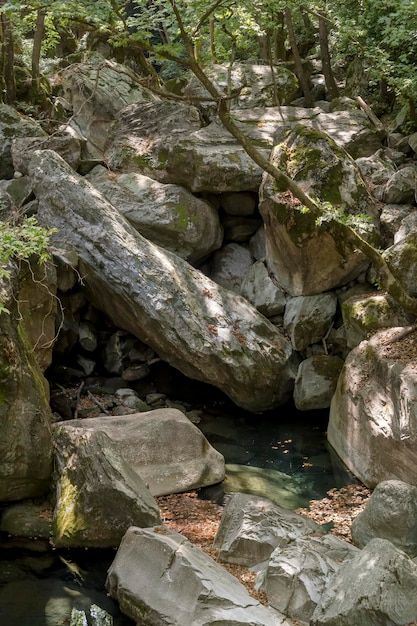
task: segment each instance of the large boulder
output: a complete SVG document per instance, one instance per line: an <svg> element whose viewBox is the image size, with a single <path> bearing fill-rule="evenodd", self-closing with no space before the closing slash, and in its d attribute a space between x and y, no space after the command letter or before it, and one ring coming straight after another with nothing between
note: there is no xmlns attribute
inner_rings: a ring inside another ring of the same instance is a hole
<svg viewBox="0 0 417 626"><path fill-rule="evenodd" d="M126 460L118 448L104 432L86 428L79 428L67 423L59 423L54 426L54 442L56 454L57 492L52 529L52 540L57 547L117 547L127 529L132 525L148 527L160 523L159 509L142 479Z"/></svg>
<svg viewBox="0 0 417 626"><path fill-rule="evenodd" d="M348 560L339 568L320 599L310 621L311 626L350 626L354 625L367 626L402 626L417 621L417 566L401 551L388 541L383 539L374 539L352 559Z"/></svg>
<svg viewBox="0 0 417 626"><path fill-rule="evenodd" d="M42 151L32 160L31 167L34 189L39 201L39 216L43 224L59 229L53 239L59 246L72 248L79 254L79 269L90 301L113 321L115 325L128 331L150 346L165 360L189 377L209 383L221 389L237 404L249 410L260 411L284 403L292 386L291 346L275 327L242 297L223 289L176 255L162 249L143 238L111 204L89 183L79 176L54 152Z"/></svg>
<svg viewBox="0 0 417 626"><path fill-rule="evenodd" d="M217 210L207 202L194 196L184 188L173 184L163 184L138 173L132 173L115 176L102 166L96 166L86 178L115 206L142 235L151 241L177 254L191 263L196 263L204 259L221 246L223 234Z"/></svg>
<svg viewBox="0 0 417 626"><path fill-rule="evenodd" d="M35 136L42 137L47 137L45 132L38 123L33 120L18 113L13 107L0 103L0 180L13 178L14 172L14 167L12 162L11 147L13 139L19 137L31 137Z"/></svg>
<svg viewBox="0 0 417 626"><path fill-rule="evenodd" d="M1 431L0 450L0 501L9 501L40 496L49 490L52 471L52 446L51 427L52 417L49 405L49 389L38 365L18 306L19 294L16 277L9 286L0 285L0 301L8 308L9 314L2 312L0 316L0 427Z"/></svg>
<svg viewBox="0 0 417 626"><path fill-rule="evenodd" d="M300 203L287 191L285 183L279 183L269 174L265 174L260 191L260 210L265 223L267 265L279 284L292 296L317 294L349 282L368 266L368 262L362 253L352 249L344 240L336 225L327 223L317 226L315 217L311 212L300 211ZM341 207L347 215L367 214L371 219L376 219L376 205L368 192L353 159L326 134L298 124L292 131L280 135L281 139L273 149L270 160L278 169L283 171L307 192L325 202ZM365 230L370 229L376 241L375 232L368 223ZM372 236L364 231L366 237Z"/></svg>
<svg viewBox="0 0 417 626"><path fill-rule="evenodd" d="M359 551L355 547L333 535L329 534L321 537L314 536L300 537L282 547L276 548L272 554L265 569L259 572L257 578L257 587L265 592L270 605L288 617L308 623L321 597L332 578L334 574L346 560L352 559Z"/></svg>
<svg viewBox="0 0 417 626"><path fill-rule="evenodd" d="M326 293L308 296L299 296L288 299L285 310L284 317L284 328L290 339L295 350L299 351L303 351L311 344L317 343L323 339L331 327L336 310L337 300L335 293Z"/></svg>
<svg viewBox="0 0 417 626"><path fill-rule="evenodd" d="M352 540L358 547L363 548L372 538L382 538L388 540L411 557L417 557L417 487L409 485L401 481L395 480L388 480L378 484L367 503L365 508L354 518L351 528Z"/></svg>
<svg viewBox="0 0 417 626"><path fill-rule="evenodd" d="M213 64L206 69L207 74L221 94L231 93L236 95L231 100L231 109L246 109L256 107L275 107L280 104L287 105L296 97L299 90L298 80L294 73L282 66L275 66L272 71L270 65L265 65L234 63L231 72L228 65ZM184 90L184 95L193 98L199 97L209 99L210 95L202 86L200 82L196 77L192 77ZM209 105L203 102L203 106L215 113L216 104Z"/></svg>
<svg viewBox="0 0 417 626"><path fill-rule="evenodd" d="M417 486L417 459L415 453L417 442L417 406L415 400L417 392L417 357L415 351L416 331L412 328L393 328L377 332L368 341L364 341L349 354L341 373L336 391L331 404L328 432L329 442L346 465L366 486L373 487L384 480L397 479Z"/></svg>
<svg viewBox="0 0 417 626"><path fill-rule="evenodd" d="M279 613L263 606L251 597L241 583L201 550L193 545L183 536L160 526L146 529L132 527L126 533L108 573L106 586L111 597L117 600L122 611L137 623L147 626L208 626L215 624L226 624L236 626L290 626Z"/></svg>
<svg viewBox="0 0 417 626"><path fill-rule="evenodd" d="M116 118L118 112L125 107L135 102L142 102L157 101L158 97L138 83L133 74L129 69L113 61L107 60L96 54L85 63L72 64L61 73L62 83L65 98L72 110L72 115L66 130L78 137L86 140L85 156L101 159L107 136L109 124Z"/></svg>
<svg viewBox="0 0 417 626"><path fill-rule="evenodd" d="M104 433L129 467L141 477L152 495L157 496L186 491L221 482L225 474L224 457L211 446L198 428L177 409L165 408L118 417L109 416L84 419L67 420L61 427L60 431L74 432L76 437L92 435L96 433Z"/></svg>
<svg viewBox="0 0 417 626"><path fill-rule="evenodd" d="M273 281L266 267L264 260L260 260L250 266L244 277L241 287L241 293L246 298L263 314L268 317L278 315L283 313L286 305L286 296L282 289Z"/></svg>
<svg viewBox="0 0 417 626"><path fill-rule="evenodd" d="M203 129L197 108L185 104L166 102L133 104L120 111L117 120L109 130L105 153L106 162L111 169L127 172L137 171L163 182L183 185L195 192L239 192L247 190L257 191L261 182L263 171L246 153L238 142L216 119ZM372 154L381 144L381 135L369 123L365 115L358 111L328 114L318 109L305 109L297 107L285 106L234 110L233 117L238 127L268 159L271 148L277 143L276 133L291 129L300 123L327 133L338 144L355 157Z"/></svg>
<svg viewBox="0 0 417 626"><path fill-rule="evenodd" d="M35 150L51 149L58 153L73 169L77 170L81 159L81 141L75 137L66 134L64 135L54 135L46 137L26 137L13 139L11 148L11 152L14 169L24 174L28 174L28 166Z"/></svg>
<svg viewBox="0 0 417 626"><path fill-rule="evenodd" d="M407 313L387 293L377 293L357 295L348 298L341 303L341 309L346 332L347 346L352 349L374 332L382 328L396 327L410 324L414 321L414 317Z"/></svg>
<svg viewBox="0 0 417 626"><path fill-rule="evenodd" d="M265 498L261 498L242 493L235 493L229 499L224 509L219 527L212 547L218 551L218 557L221 561L243 565L250 567L266 561L277 547L281 548L293 542L300 537L314 534L319 535L323 533L322 527L305 517L284 509Z"/></svg>
<svg viewBox="0 0 417 626"><path fill-rule="evenodd" d="M415 210L402 220L401 225L394 237L394 244L385 250L383 254L393 273L402 283L411 296L417 296L417 237L416 233L417 219L417 212Z"/></svg>

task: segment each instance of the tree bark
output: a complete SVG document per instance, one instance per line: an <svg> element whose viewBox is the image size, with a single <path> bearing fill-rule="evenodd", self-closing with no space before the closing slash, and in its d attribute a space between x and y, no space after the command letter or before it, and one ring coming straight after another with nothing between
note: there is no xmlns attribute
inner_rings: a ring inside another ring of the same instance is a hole
<svg viewBox="0 0 417 626"><path fill-rule="evenodd" d="M319 20L319 33L320 49L322 65L322 70L324 75L327 92L329 99L332 100L340 95L338 87L332 70L328 41L328 28L326 19L320 15Z"/></svg>
<svg viewBox="0 0 417 626"><path fill-rule="evenodd" d="M286 36L284 26L284 15L281 10L278 14L276 22L274 27L273 40L273 47L274 55L273 53L274 62L286 61L286 51L285 42Z"/></svg>
<svg viewBox="0 0 417 626"><path fill-rule="evenodd" d="M310 107L314 104L309 85L308 80L305 74L301 57L299 51L293 27L291 11L287 6L284 10L285 20L289 39L294 59L295 69L298 78L304 95L306 106Z"/></svg>
<svg viewBox="0 0 417 626"><path fill-rule="evenodd" d="M0 67L3 76L5 93L4 100L7 104L13 104L16 99L16 87L14 71L14 41L12 27L6 13L0 13L1 33L2 55L2 66ZM5 0L0 0L0 6L5 5Z"/></svg>
<svg viewBox="0 0 417 626"><path fill-rule="evenodd" d="M38 91L40 84L40 60L42 43L45 31L45 26L46 10L43 8L38 8L33 43L31 64L32 84Z"/></svg>

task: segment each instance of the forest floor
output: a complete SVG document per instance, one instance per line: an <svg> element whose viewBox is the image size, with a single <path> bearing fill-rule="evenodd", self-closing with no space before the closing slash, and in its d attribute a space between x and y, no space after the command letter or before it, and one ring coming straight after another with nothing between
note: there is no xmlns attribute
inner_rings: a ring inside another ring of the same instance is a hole
<svg viewBox="0 0 417 626"><path fill-rule="evenodd" d="M211 547L220 523L223 507L211 501L199 499L196 491L159 497L158 501L161 511L161 515L164 525L186 537L193 543L217 561L217 552ZM332 527L329 532L344 540L351 542L350 528L353 518L365 507L371 492L362 485L355 484L338 489L331 489L325 498L311 502L308 509L298 509L297 512L303 514L319 524L328 524ZM255 598L263 604L268 605L265 593L254 591L254 586L256 574L245 567L233 564L223 563L221 564L246 587L251 596Z"/></svg>

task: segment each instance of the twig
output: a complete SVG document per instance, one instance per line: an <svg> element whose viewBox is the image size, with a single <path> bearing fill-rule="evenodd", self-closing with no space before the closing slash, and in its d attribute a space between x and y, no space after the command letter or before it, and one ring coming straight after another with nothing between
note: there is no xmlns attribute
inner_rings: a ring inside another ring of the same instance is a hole
<svg viewBox="0 0 417 626"><path fill-rule="evenodd" d="M74 419L77 419L78 417L79 407L80 403L81 393L85 383L86 382L82 381L77 391L76 398L76 404L74 412Z"/></svg>
<svg viewBox="0 0 417 626"><path fill-rule="evenodd" d="M87 391L87 395L106 415L110 415L110 413L104 406L90 391Z"/></svg>

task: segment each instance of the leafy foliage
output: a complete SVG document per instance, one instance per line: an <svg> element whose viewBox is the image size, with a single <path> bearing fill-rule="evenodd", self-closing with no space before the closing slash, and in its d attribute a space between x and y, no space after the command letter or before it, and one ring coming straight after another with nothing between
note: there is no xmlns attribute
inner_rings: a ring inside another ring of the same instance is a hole
<svg viewBox="0 0 417 626"><path fill-rule="evenodd" d="M49 240L55 229L46 229L38 225L35 216L25 218L20 224L15 224L8 222L0 222L0 279L6 279L10 277L10 271L8 267L9 262L13 259L18 261L27 260L29 261L33 255L37 257L38 263L43 264L50 256L48 250ZM0 300L0 313L8 312L4 305Z"/></svg>

